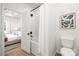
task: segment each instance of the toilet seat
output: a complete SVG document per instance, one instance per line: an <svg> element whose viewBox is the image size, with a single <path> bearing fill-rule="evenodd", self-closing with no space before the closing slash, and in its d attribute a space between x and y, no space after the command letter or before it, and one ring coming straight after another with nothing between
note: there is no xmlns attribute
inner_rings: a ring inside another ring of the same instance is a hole
<svg viewBox="0 0 79 59"><path fill-rule="evenodd" d="M65 48L61 48L60 53L61 51L62 56L75 56L75 53L71 50L73 49Z"/></svg>

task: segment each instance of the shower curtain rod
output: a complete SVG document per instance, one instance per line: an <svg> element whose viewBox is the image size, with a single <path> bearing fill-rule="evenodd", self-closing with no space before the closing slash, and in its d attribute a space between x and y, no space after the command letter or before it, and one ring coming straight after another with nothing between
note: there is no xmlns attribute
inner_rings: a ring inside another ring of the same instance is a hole
<svg viewBox="0 0 79 59"><path fill-rule="evenodd" d="M40 7L41 6L39 6L35 7L35 8L31 10L31 12Z"/></svg>

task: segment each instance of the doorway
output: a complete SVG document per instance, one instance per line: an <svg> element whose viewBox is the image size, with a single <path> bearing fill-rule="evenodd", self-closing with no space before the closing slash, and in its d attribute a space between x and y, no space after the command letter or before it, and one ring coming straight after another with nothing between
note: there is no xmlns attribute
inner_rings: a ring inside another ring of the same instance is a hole
<svg viewBox="0 0 79 59"><path fill-rule="evenodd" d="M4 22L3 20L4 24L3 26L4 28L4 33L3 31L4 35L3 38L4 36L4 54L5 56L14 55L18 55L20 54L21 55L20 53L18 54L17 54L18 52L16 53L16 51L19 51L20 52L22 50L20 50L21 48L21 44L22 30L21 32L22 22L21 24L22 21L21 16L18 12L13 9L7 8L3 8L3 16Z"/></svg>
<svg viewBox="0 0 79 59"><path fill-rule="evenodd" d="M3 4L3 10L2 8L3 12L3 24L4 22L3 27L4 27L3 30L4 28L4 33L3 37L4 41L4 52L9 51L8 53L11 53L6 55L6 53L4 53L4 55L9 56L11 55L12 52L20 51L18 52L17 52L18 54L21 50L22 52L20 53L23 53L25 56L25 54L29 55L33 55L31 54L36 55L40 55L39 50L39 45L38 47L39 42L38 38L39 30L39 11L38 13L39 9L40 8L38 8L31 12L29 7L26 11L26 8L25 10L21 10L22 9L26 7L26 4L18 4L16 3L12 4L6 3L8 4ZM30 13L31 14L32 12L33 16L31 17ZM20 10L22 11L21 12L17 12ZM16 54L12 54L13 55L17 56L16 55ZM23 54L19 54L18 56L21 55ZM17 39L19 40L16 40Z"/></svg>

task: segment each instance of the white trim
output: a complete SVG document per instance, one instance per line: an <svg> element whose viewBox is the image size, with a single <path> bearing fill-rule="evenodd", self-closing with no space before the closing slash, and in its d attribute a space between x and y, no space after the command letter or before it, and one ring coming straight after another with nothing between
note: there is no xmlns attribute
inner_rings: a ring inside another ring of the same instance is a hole
<svg viewBox="0 0 79 59"><path fill-rule="evenodd" d="M2 40L1 38L2 43L1 41L2 47L2 56L4 56L4 33L3 35L4 29L4 24L3 13L3 4L1 4L1 26L2 24L1 28L2 32L1 30L1 34Z"/></svg>

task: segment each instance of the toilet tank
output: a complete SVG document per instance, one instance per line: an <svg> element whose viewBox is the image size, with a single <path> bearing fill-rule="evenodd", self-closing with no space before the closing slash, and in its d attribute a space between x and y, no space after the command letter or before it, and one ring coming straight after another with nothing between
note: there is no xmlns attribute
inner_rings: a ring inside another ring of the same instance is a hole
<svg viewBox="0 0 79 59"><path fill-rule="evenodd" d="M73 48L74 40L74 38L68 37L61 37L61 43L63 48Z"/></svg>

